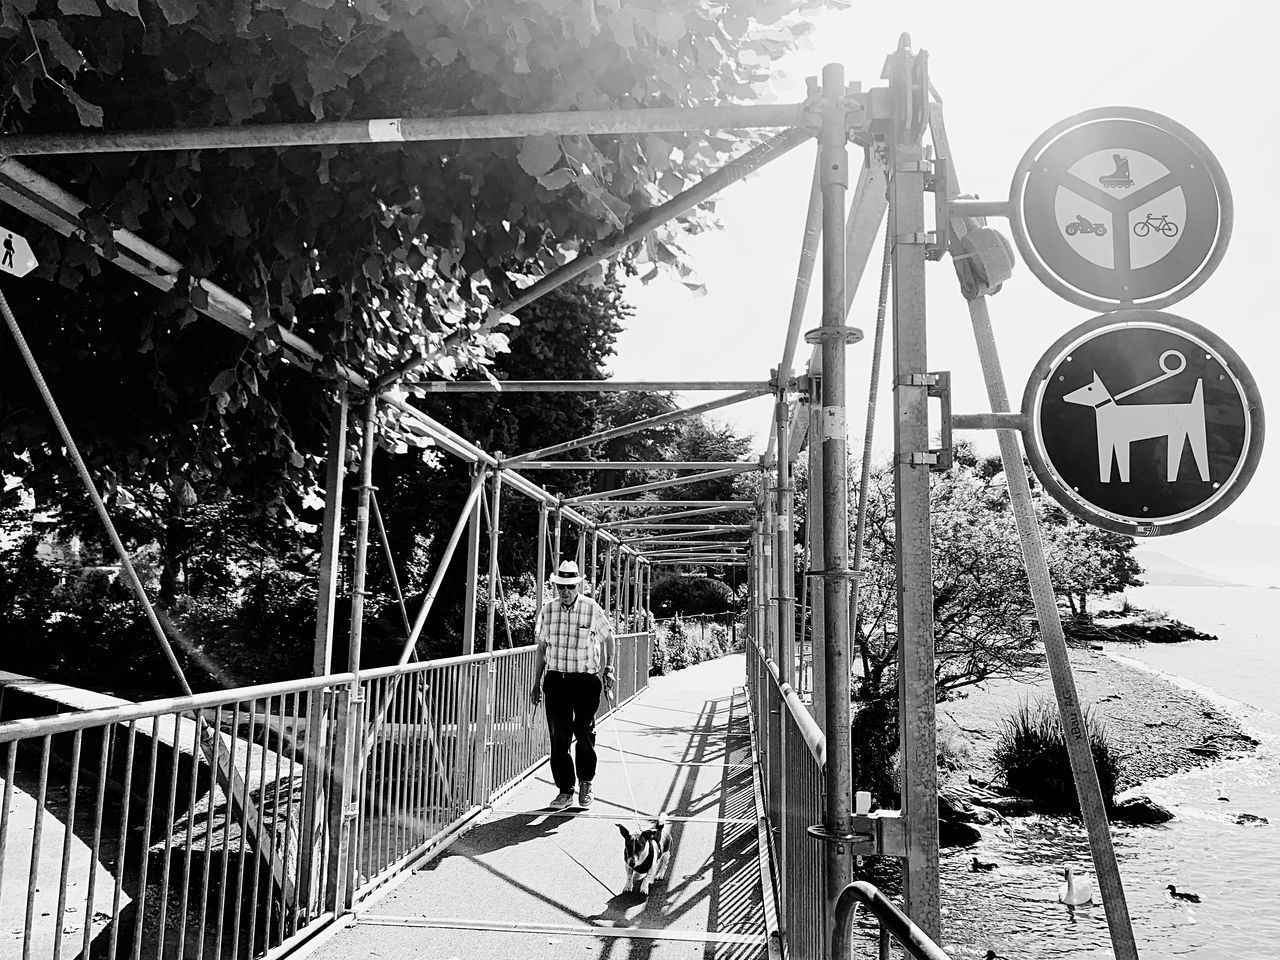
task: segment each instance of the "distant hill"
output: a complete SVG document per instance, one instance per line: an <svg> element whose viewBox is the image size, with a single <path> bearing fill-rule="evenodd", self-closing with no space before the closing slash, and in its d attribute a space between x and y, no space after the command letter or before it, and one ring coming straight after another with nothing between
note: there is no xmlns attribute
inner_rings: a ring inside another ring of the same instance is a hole
<svg viewBox="0 0 1280 960"><path fill-rule="evenodd" d="M1147 585L1154 586L1240 586L1241 584L1212 575L1200 569L1154 550L1140 547L1134 550L1133 556L1143 568L1143 578Z"/></svg>
<svg viewBox="0 0 1280 960"><path fill-rule="evenodd" d="M1191 573L1242 585L1267 586L1280 584L1280 553L1276 546L1280 541L1280 527L1267 524L1247 524L1225 516L1216 518L1185 532L1155 539L1140 541L1135 553L1136 558L1156 553L1192 568ZM1167 565L1156 563L1157 568L1168 569Z"/></svg>

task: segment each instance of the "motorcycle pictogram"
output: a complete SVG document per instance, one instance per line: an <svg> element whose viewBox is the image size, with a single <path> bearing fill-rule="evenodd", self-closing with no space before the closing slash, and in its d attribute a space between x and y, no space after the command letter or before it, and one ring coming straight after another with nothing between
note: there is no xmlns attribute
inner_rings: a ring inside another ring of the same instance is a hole
<svg viewBox="0 0 1280 960"><path fill-rule="evenodd" d="M1147 237L1153 229L1169 238L1175 237L1178 233L1179 227L1169 220L1167 215L1156 216L1148 213L1145 220L1134 224L1134 234L1139 237Z"/></svg>
<svg viewBox="0 0 1280 960"><path fill-rule="evenodd" d="M1115 168L1111 174L1098 177L1098 182L1104 187L1126 189L1133 186L1134 182L1129 173L1129 158L1118 153L1113 153Z"/></svg>
<svg viewBox="0 0 1280 960"><path fill-rule="evenodd" d="M1107 226L1102 222L1095 223L1078 214L1076 220L1065 225L1064 232L1069 237L1079 234L1093 234L1101 237L1107 234Z"/></svg>

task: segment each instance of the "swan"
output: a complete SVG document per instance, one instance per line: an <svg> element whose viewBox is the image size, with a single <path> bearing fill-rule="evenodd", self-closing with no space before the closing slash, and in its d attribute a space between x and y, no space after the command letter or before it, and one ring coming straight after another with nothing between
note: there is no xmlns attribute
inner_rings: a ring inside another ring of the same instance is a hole
<svg viewBox="0 0 1280 960"><path fill-rule="evenodd" d="M1065 867L1063 873L1065 881L1060 887L1058 898L1061 903L1074 906L1091 903L1093 898L1091 882L1087 876L1076 876L1070 867Z"/></svg>
<svg viewBox="0 0 1280 960"><path fill-rule="evenodd" d="M1194 903L1200 903L1201 899L1197 894L1184 892L1179 892L1173 884L1169 884L1166 888L1173 900L1177 900Z"/></svg>

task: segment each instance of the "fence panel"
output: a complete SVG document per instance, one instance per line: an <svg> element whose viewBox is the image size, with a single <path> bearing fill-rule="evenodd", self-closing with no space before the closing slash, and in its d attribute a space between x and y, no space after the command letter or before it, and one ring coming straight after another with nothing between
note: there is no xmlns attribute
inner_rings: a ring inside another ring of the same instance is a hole
<svg viewBox="0 0 1280 960"><path fill-rule="evenodd" d="M779 920L789 959L816 960L824 956L824 934L828 923L824 914L825 862L821 845L806 833L809 826L823 822L823 762L825 745L816 725L790 684L780 683L776 667L753 642L748 649L747 679L757 738L757 749L771 844L771 856L779 905Z"/></svg>

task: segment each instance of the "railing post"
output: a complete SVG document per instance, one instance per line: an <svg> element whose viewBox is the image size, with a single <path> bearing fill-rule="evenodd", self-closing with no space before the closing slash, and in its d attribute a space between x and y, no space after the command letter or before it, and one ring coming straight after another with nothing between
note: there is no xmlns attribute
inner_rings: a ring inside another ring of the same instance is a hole
<svg viewBox="0 0 1280 960"><path fill-rule="evenodd" d="M793 505L791 472L789 458L790 434L790 413L785 397L785 391L780 389L775 404L775 419L777 432L776 491L775 511L776 517L775 552L777 587L777 615L778 659L781 681L796 686L795 643L794 566L793 550L794 536L792 510Z"/></svg>

